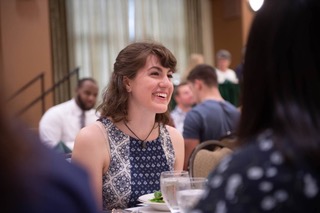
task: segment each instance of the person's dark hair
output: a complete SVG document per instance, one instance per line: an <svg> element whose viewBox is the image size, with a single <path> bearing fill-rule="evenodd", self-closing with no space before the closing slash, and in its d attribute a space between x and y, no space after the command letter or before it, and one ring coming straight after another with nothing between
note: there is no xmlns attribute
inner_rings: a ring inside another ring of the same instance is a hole
<svg viewBox="0 0 320 213"><path fill-rule="evenodd" d="M186 82L182 82L176 86L174 90L174 94L173 95L174 97L179 96L179 88L183 86L188 85L188 83Z"/></svg>
<svg viewBox="0 0 320 213"><path fill-rule="evenodd" d="M231 60L231 55L229 51L224 49L222 49L218 51L216 55L217 59L224 59Z"/></svg>
<svg viewBox="0 0 320 213"><path fill-rule="evenodd" d="M192 69L187 78L188 81L193 82L196 80L201 80L209 87L218 87L217 76L215 68L209 65L205 64L201 64L199 65L198 65Z"/></svg>
<svg viewBox="0 0 320 213"><path fill-rule="evenodd" d="M90 77L86 77L86 78L79 79L78 83L77 84L77 89L81 88L84 82L89 81L90 81L95 84L97 84L96 80Z"/></svg>
<svg viewBox="0 0 320 213"><path fill-rule="evenodd" d="M115 123L123 120L127 120L127 115L128 99L129 95L124 84L123 79L124 77L128 77L130 79L134 79L139 69L141 69L145 65L147 58L151 55L158 57L161 65L166 68L170 68L174 73L176 70L176 66L177 62L175 56L171 52L171 51L161 44L152 42L137 42L129 45L122 50L119 53L114 64L114 69L109 83L103 95L102 103L98 106L97 110L101 112L101 117L111 117ZM169 108L166 113L156 114L156 122L159 122L167 124L169 121Z"/></svg>
<svg viewBox="0 0 320 213"><path fill-rule="evenodd" d="M312 158L311 161L319 166L320 160L320 82L320 33L318 29L320 17L320 0L267 0L257 13L253 22L246 49L243 78L242 114L238 134L241 143L247 142L254 136L267 129L273 130L276 138L276 145L280 147L288 158Z"/></svg>

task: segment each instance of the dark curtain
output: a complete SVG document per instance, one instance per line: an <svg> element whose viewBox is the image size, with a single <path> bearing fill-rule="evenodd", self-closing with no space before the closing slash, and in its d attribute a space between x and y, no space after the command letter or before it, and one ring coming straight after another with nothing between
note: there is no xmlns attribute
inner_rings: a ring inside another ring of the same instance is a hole
<svg viewBox="0 0 320 213"><path fill-rule="evenodd" d="M188 54L197 53L203 54L203 42L202 29L201 6L201 1L197 0L186 0L186 27L187 25L186 35L188 47Z"/></svg>
<svg viewBox="0 0 320 213"><path fill-rule="evenodd" d="M67 29L66 6L66 0L49 0L50 27L51 33L52 58L53 74L53 85L55 85L54 92L54 100L55 104L63 102L70 99L73 95L73 90L71 87L77 80L78 77L74 77L68 78L69 73L70 69L68 61L68 44Z"/></svg>

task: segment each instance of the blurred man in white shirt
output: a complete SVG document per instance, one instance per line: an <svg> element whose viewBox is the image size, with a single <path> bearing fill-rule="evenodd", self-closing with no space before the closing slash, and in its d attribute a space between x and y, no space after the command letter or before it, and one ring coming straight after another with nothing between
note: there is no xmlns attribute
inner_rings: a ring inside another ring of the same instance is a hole
<svg viewBox="0 0 320 213"><path fill-rule="evenodd" d="M55 148L61 141L65 145L71 150L73 149L74 141L76 136L81 128L97 120L99 115L95 111L94 107L96 103L98 92L98 86L95 80L91 78L84 78L79 80L76 90L75 97L70 100L52 107L45 112L40 121L39 126L39 132L41 141L50 147Z"/></svg>

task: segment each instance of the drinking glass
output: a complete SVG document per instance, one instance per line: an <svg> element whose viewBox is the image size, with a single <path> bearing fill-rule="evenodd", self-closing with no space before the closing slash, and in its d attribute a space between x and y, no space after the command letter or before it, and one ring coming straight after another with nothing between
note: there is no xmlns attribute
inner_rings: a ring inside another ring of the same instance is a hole
<svg viewBox="0 0 320 213"><path fill-rule="evenodd" d="M204 192L204 190L208 181L207 178L197 177L191 177L187 180L182 180L178 182L177 189L177 200L180 211L180 212L184 213L190 211L197 203Z"/></svg>
<svg viewBox="0 0 320 213"><path fill-rule="evenodd" d="M177 190L178 182L182 180L184 181L189 179L189 175L188 171L165 171L161 173L160 180L160 185L161 191L163 198L171 213L176 213L180 212L177 200L177 196L176 194Z"/></svg>

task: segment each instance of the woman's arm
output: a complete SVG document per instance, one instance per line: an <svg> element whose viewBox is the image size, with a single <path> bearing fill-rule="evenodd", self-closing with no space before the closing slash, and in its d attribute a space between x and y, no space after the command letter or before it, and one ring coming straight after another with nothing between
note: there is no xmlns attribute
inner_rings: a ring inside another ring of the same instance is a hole
<svg viewBox="0 0 320 213"><path fill-rule="evenodd" d="M107 141L104 133L99 125L102 125L98 122L95 123L84 128L80 131L76 138L74 148L72 154L72 163L77 163L84 167L89 174L92 189L96 197L99 208L103 209L102 208L102 177L104 172L108 169L110 161L109 148L107 147L108 141Z"/></svg>
<svg viewBox="0 0 320 213"><path fill-rule="evenodd" d="M185 155L185 151L184 140L180 132L175 128L167 125L166 128L168 129L171 139L172 143L175 153L175 164L174 166L175 170L183 170L184 159Z"/></svg>

